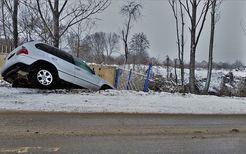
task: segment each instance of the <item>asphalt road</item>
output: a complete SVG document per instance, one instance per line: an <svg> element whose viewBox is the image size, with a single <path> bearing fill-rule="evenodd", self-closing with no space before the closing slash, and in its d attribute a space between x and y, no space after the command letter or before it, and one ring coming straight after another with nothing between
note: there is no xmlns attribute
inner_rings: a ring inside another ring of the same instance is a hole
<svg viewBox="0 0 246 154"><path fill-rule="evenodd" d="M57 113L14 113L6 112L0 114L0 153L94 153L103 153L107 154L114 153L202 153L246 153L246 116L242 115L225 115L221 116L217 115L162 115L116 114L91 114Z"/></svg>

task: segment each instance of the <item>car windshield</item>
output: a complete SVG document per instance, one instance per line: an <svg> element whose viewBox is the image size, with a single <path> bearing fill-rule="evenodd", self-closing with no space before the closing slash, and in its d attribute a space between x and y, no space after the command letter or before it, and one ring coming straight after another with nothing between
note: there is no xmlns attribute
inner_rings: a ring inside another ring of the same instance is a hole
<svg viewBox="0 0 246 154"><path fill-rule="evenodd" d="M90 73L95 74L93 70L84 62L80 59L76 57L72 57L74 58L75 65L85 70Z"/></svg>

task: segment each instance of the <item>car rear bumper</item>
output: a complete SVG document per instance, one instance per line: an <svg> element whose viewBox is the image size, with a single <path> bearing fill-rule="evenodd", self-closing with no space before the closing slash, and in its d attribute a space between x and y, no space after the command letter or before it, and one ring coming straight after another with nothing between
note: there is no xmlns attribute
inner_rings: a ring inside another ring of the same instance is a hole
<svg viewBox="0 0 246 154"><path fill-rule="evenodd" d="M29 66L23 63L17 63L13 65L6 69L2 71L1 75L5 81L10 82L8 83L13 83L15 80L19 78L18 73L19 71L28 72L29 72Z"/></svg>

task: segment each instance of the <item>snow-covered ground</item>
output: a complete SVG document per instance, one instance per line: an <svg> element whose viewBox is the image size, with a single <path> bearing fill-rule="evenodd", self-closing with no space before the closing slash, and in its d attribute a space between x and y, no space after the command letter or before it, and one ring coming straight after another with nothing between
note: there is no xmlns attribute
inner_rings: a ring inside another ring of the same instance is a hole
<svg viewBox="0 0 246 154"><path fill-rule="evenodd" d="M232 72L235 78L239 78L246 77L246 71L245 69L239 70L235 69L231 70L227 70L221 69L223 70L213 70L212 73L210 85L210 91L216 91L221 88L220 87L222 82L223 77L230 72ZM207 78L207 70L205 69L196 69L196 79L203 82L201 82L203 87L205 86L205 84L206 80L202 80ZM158 66L154 66L153 69L154 74L164 76L162 77L166 77L167 72L165 67ZM189 69L185 69L185 73L184 77L185 79L185 83L188 84L189 76ZM175 73L173 72L175 71L174 68L170 68L170 71L173 75L173 77ZM180 77L180 69L177 69L177 73L179 79Z"/></svg>
<svg viewBox="0 0 246 154"><path fill-rule="evenodd" d="M14 110L15 111L39 111L72 112L88 113L95 112L106 113L110 112L119 113L172 113L179 114L177 113L194 114L246 114L246 98L234 98L210 96L201 96L189 94L184 95L180 94L161 93L151 92L147 93L130 91L118 91L114 90L97 92L84 92L81 90L41 90L35 89L13 88L1 81L0 84L0 111Z"/></svg>
<svg viewBox="0 0 246 154"><path fill-rule="evenodd" d="M244 80L242 79L246 77L246 69L244 68L239 68L241 69L224 70L226 69L216 70L212 70L211 80L210 85L209 91L217 93L221 88L222 81L225 76L230 72L233 74L234 78L235 81ZM198 81L200 90L204 89L205 83L206 83L207 73L207 69L197 68L195 72L197 81ZM152 76L161 76L165 78L166 78L167 74L167 68L164 66L153 66L151 72L152 72ZM146 74L146 69L147 71L148 67L147 65L136 65L134 71L134 73ZM189 69L185 69L184 72L184 76L185 84L188 84L189 80ZM172 67L169 68L169 72L170 74L171 72L173 79L175 75L175 69ZM181 73L179 68L177 68L177 76L180 83L181 74L180 76ZM134 67L132 66L134 65L127 65L125 69L129 70ZM121 68L123 67L122 65Z"/></svg>

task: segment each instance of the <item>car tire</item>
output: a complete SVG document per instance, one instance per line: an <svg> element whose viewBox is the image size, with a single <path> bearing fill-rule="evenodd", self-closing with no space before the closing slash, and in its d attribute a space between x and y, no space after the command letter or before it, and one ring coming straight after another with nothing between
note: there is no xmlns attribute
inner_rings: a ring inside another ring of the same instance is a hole
<svg viewBox="0 0 246 154"><path fill-rule="evenodd" d="M36 69L32 75L33 85L38 88L45 89L51 89L55 87L57 80L57 72L55 70L44 67L46 66L42 66L37 69Z"/></svg>
<svg viewBox="0 0 246 154"><path fill-rule="evenodd" d="M111 86L107 85L103 85L100 89L100 90L104 90L113 89Z"/></svg>

